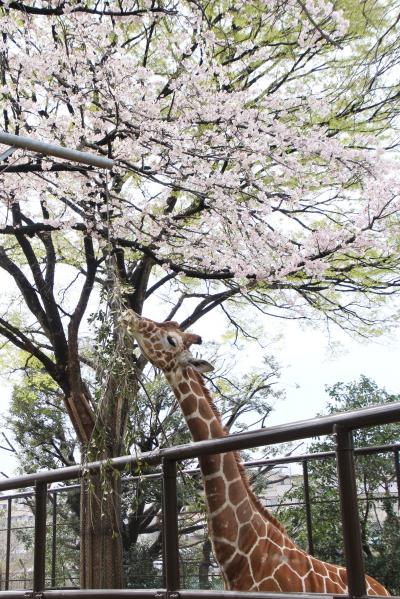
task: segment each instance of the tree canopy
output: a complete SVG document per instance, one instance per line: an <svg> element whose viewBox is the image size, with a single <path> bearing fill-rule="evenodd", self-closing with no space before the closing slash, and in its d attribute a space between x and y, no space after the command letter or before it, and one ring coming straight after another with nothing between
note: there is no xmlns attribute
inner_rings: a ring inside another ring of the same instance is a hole
<svg viewBox="0 0 400 599"><path fill-rule="evenodd" d="M134 288L134 304L139 307L144 298L172 279L186 300L186 278L209 281L206 309L240 292L269 311L293 311L303 314L310 306L341 322L358 314L352 292L362 290L368 296L397 288L398 169L390 151L396 149L396 114L399 98L394 75L398 62L397 7L388 2L334 3L325 0L260 2L260 0L205 3L136 1L93 3L1 2L3 129L105 154L117 160L111 175L49 159L13 158L3 171L3 233L40 238L50 261L49 230L72 229L85 236L87 288L91 285L106 245L118 253L121 276ZM156 273L155 266L162 267L149 289L142 271ZM8 249L0 264L11 273ZM127 268L122 259L122 251L129 254ZM30 261L27 241L24 256Z"/></svg>

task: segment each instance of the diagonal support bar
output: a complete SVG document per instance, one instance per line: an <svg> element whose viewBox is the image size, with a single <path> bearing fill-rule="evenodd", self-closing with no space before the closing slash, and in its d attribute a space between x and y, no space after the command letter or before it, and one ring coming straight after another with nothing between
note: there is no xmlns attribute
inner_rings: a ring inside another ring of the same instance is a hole
<svg viewBox="0 0 400 599"><path fill-rule="evenodd" d="M45 155L52 156L104 169L112 169L114 165L114 161L108 158L81 151L75 150L60 146L51 144L27 137L10 134L0 131L0 143L17 148L25 149L37 152Z"/></svg>

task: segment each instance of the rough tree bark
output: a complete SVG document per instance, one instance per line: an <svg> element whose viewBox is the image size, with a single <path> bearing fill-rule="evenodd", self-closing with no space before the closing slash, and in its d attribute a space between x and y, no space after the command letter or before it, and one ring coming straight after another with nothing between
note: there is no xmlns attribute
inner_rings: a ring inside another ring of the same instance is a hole
<svg viewBox="0 0 400 599"><path fill-rule="evenodd" d="M202 546L202 560L199 565L199 588L209 590L211 586L209 578L209 571L212 564L211 558L212 552L212 548L210 540L206 539Z"/></svg>
<svg viewBox="0 0 400 599"><path fill-rule="evenodd" d="M103 472L99 474L84 477L81 487L81 540L80 563L80 580L81 588L122 588L123 584L122 561L122 541L120 527L120 479L115 477L112 472Z"/></svg>

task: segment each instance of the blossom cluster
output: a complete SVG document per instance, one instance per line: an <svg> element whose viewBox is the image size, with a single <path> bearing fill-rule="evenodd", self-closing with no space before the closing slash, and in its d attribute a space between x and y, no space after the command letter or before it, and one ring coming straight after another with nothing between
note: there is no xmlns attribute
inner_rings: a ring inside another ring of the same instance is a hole
<svg viewBox="0 0 400 599"><path fill-rule="evenodd" d="M329 0L249 0L235 0L227 11L218 13L218 3L207 3L207 11L185 1L166 3L156 12L151 2L107 2L108 14L100 15L86 9L91 3L65 3L60 14L39 16L2 7L0 17L3 36L0 49L6 69L0 91L0 98L4 107L2 129L90 152L108 153L116 161L113 173L58 171L56 161L42 158L40 171L16 174L4 170L1 176L2 227L10 223L10 205L18 200L26 215L35 222L43 221L39 200L46 200L50 214L47 224L68 229L81 222L95 236L107 225L116 238L124 237L140 248L149 248L163 267L211 274L228 273L239 282L251 279L273 284L301 273L313 280L327 275L333 257L340 255L390 254L396 243L392 228L399 211L400 172L394 161L364 131L335 128L338 101L334 99L340 75L326 67L323 82L319 74L320 61L336 53L349 27L345 15ZM31 164L37 158L22 153L13 155L8 164ZM41 2L35 5L47 7L62 3Z"/></svg>

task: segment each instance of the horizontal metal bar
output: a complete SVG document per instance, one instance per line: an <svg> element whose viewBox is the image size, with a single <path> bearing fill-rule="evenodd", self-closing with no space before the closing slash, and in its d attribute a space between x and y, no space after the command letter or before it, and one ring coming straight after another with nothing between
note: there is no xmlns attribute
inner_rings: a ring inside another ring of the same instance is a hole
<svg viewBox="0 0 400 599"><path fill-rule="evenodd" d="M323 435L332 434L333 428L336 424L356 429L376 425L386 424L400 421L400 401L392 404L367 408L345 413L311 419L238 434L216 439L203 441L159 450L161 456L173 460L179 460L217 453L269 445ZM141 460L146 461L146 454L142 454Z"/></svg>
<svg viewBox="0 0 400 599"><path fill-rule="evenodd" d="M386 424L400 421L400 401L382 406L378 406L322 417L231 435L227 437L175 446L141 454L140 457L132 456L124 456L105 461L89 463L84 466L73 466L50 471L40 472L19 477L0 481L0 491L11 490L33 485L37 480L49 482L56 482L73 479L80 478L84 471L96 472L104 466L118 470L123 470L128 466L133 467L139 463L151 465L159 464L163 458L171 460L181 460L210 454L251 448L296 440L323 435L332 434L334 425L345 426L350 429L356 429L376 425Z"/></svg>
<svg viewBox="0 0 400 599"><path fill-rule="evenodd" d="M17 493L2 495L0 495L0 502L6 499L18 499L26 497L31 497L34 495L34 491L26 491L24 492ZM72 485L67 485L62 487L58 487L53 489L48 489L48 495L55 494L62 492L68 492L72 490L76 490L81 488L81 484L76 484Z"/></svg>
<svg viewBox="0 0 400 599"><path fill-rule="evenodd" d="M50 483L81 478L85 472L98 472L101 468L108 467L117 470L123 470L127 467L136 466L139 461L151 465L161 463L161 450L158 451L145 453L139 458L130 455L118 457L111 460L98 461L86 464L84 466L80 465L73 466L29 474L18 477L0 480L0 491L10 490L32 486L34 485L36 481L41 481Z"/></svg>
<svg viewBox="0 0 400 599"><path fill-rule="evenodd" d="M265 459L253 460L245 462L244 465L248 468L269 465L277 465L291 463L299 463L303 461L318 460L322 460L328 458L335 458L336 456L335 451L327 451L325 452L318 452L286 456ZM355 454L360 455L366 455L380 453L389 453L400 449L400 444L393 444L372 446L357 448L354 449ZM200 471L198 468L196 471Z"/></svg>
<svg viewBox="0 0 400 599"><path fill-rule="evenodd" d="M325 452L319 452L295 455L246 461L242 463L246 468L250 468L264 466L272 466L290 463L299 463L306 460L320 460L328 458L335 458L335 451L327 451ZM355 448L354 452L358 455L366 455L378 453L387 453L400 450L400 444L393 444ZM138 476L128 476L122 479L121 483L129 483L138 480L161 480L162 475L162 471ZM24 492L9 494L0 496L0 502L9 499L14 499L33 496L33 490ZM80 484L75 484L48 490L48 494L63 492L80 489ZM181 474L191 475L200 473L200 468L189 468L180 470ZM130 456L125 457L130 458Z"/></svg>
<svg viewBox="0 0 400 599"><path fill-rule="evenodd" d="M0 131L0 143L37 152L41 154L57 157L105 169L112 169L114 165L113 160L105 157L99 156L89 153L71 149L65 147L52 144L23 136L10 134Z"/></svg>
<svg viewBox="0 0 400 599"><path fill-rule="evenodd" d="M239 597L242 599L299 599L327 599L334 596L333 595L325 594L290 593L258 592L228 591L206 590L179 590L179 599L238 599ZM348 597L345 595L336 595L339 597Z"/></svg>
<svg viewBox="0 0 400 599"><path fill-rule="evenodd" d="M21 590L17 591L0 591L0 599L27 599L27 591L25 590Z"/></svg>
<svg viewBox="0 0 400 599"><path fill-rule="evenodd" d="M288 592L257 592L229 591L207 590L179 590L177 593L179 599L258 599L327 599L337 597L342 599L349 598L349 595L345 595L326 593L328 594ZM400 599L398 596L390 596L394 599Z"/></svg>
<svg viewBox="0 0 400 599"><path fill-rule="evenodd" d="M40 592L40 599L131 599L146 599L150 598L154 599L159 596L161 598L166 596L166 591L162 589L97 589L83 590L79 589L63 590L47 590ZM35 599L37 594L30 590L22 590L18 591L0 591L0 599Z"/></svg>
<svg viewBox="0 0 400 599"><path fill-rule="evenodd" d="M175 592L177 599L293 599L327 599L337 597L343 599L350 599L349 595L308 593L287 593L228 591L180 589ZM166 589L100 589L80 590L82 589L60 590L46 590L39 594L42 599L142 599L146 599L150 598L154 599L167 597ZM21 590L19 591L0 591L0 599L34 599L34 595L32 591L28 590ZM394 599L400 599L400 596L390 596Z"/></svg>
<svg viewBox="0 0 400 599"><path fill-rule="evenodd" d="M362 497L358 496L356 500L360 503L370 501L374 503L382 502L383 500L398 501L400 494L387 495L385 494L380 497L374 496ZM268 503L268 509L278 507L280 508L304 506L306 501L292 501L288 502ZM337 504L340 499L322 500L317 500L313 499L313 506L333 504ZM186 511L179 515L179 519L184 521L187 516L192 515L200 515L201 511ZM26 530L31 530L35 527L32 525L27 525L23 526L10 528L11 531ZM67 523L58 523L57 528L64 528L70 525ZM6 532L8 528L0 528L0 532ZM153 529L149 532L145 532L142 534L151 534L155 531ZM138 516L139 520L147 517L146 515ZM47 523L45 528L50 529L52 525ZM0 500L4 499L0 496Z"/></svg>

